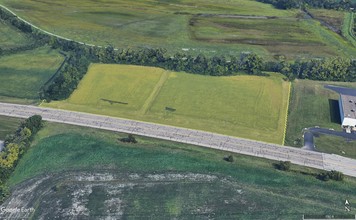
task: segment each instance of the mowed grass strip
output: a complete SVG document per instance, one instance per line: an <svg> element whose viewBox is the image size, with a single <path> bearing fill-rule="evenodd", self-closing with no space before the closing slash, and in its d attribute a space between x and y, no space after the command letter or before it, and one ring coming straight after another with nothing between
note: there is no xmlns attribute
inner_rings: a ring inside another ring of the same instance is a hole
<svg viewBox="0 0 356 220"><path fill-rule="evenodd" d="M57 70L64 59L58 52L47 47L44 47L7 56L0 57L0 96L7 97L11 100L13 98L38 99L40 89L43 85Z"/></svg>
<svg viewBox="0 0 356 220"><path fill-rule="evenodd" d="M272 73L269 77L250 76L245 75L226 77L217 77L194 75L181 72L168 72L159 68L124 65L113 65L93 64L75 92L67 100L42 104L45 106L114 116L197 129L281 144L283 139L287 109L289 82L285 82L280 75ZM168 74L166 81L161 83L163 74Z"/></svg>

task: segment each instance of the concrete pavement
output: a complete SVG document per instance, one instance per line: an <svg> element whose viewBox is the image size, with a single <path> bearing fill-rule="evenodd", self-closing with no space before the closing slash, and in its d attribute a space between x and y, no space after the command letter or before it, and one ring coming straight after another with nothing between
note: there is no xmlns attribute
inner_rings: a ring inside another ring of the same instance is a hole
<svg viewBox="0 0 356 220"><path fill-rule="evenodd" d="M95 128L134 134L179 142L236 153L264 158L280 161L290 161L294 164L320 169L329 170L333 169L342 172L347 175L356 177L356 160L350 159L344 157L316 152L285 146L257 141L234 137L208 132L157 124L119 118L62 110L38 107L34 106L0 103L0 115L24 118L37 114L42 116L44 120L49 121L76 125Z"/></svg>

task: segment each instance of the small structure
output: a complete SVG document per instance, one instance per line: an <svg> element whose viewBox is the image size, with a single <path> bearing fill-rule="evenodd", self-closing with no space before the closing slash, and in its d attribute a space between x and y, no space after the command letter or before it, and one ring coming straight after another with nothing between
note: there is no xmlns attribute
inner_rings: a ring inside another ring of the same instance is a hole
<svg viewBox="0 0 356 220"><path fill-rule="evenodd" d="M1 141L0 139L0 152L3 150L4 146L4 141Z"/></svg>
<svg viewBox="0 0 356 220"><path fill-rule="evenodd" d="M342 93L340 94L339 105L341 120L342 127L345 129L347 133L351 133L352 130L356 130L356 96L349 95L343 94Z"/></svg>

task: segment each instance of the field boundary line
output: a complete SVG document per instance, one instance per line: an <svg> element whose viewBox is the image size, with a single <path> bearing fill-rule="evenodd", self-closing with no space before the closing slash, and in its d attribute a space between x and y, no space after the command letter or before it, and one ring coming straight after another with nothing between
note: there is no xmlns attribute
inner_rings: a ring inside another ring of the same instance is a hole
<svg viewBox="0 0 356 220"><path fill-rule="evenodd" d="M167 80L169 76L169 71L164 71L161 76L159 80L156 84L148 98L146 100L139 112L139 113L143 115L147 113L147 112L150 108L158 95L161 89Z"/></svg>
<svg viewBox="0 0 356 220"><path fill-rule="evenodd" d="M285 145L285 143L287 128L288 122L289 108L291 93L291 82L287 83L290 85L288 85L289 89L288 88L287 104L285 118L284 135L283 133L282 145Z"/></svg>

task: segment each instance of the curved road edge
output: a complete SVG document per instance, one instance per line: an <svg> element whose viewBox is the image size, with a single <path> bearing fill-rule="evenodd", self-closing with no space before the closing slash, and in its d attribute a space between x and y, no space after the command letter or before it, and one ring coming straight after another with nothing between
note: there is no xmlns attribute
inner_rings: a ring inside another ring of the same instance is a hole
<svg viewBox="0 0 356 220"><path fill-rule="evenodd" d="M0 103L0 115L15 117L26 118L36 114L42 116L44 120L48 121L101 129L133 134L184 143L230 152L263 158L280 161L289 161L294 164L325 170L336 170L350 176L356 177L356 160L335 155L309 151L291 147L240 138L202 131L171 126L150 123L132 120L92 114L63 110L53 109L34 106L13 104L4 103Z"/></svg>

